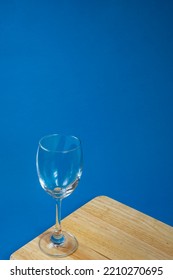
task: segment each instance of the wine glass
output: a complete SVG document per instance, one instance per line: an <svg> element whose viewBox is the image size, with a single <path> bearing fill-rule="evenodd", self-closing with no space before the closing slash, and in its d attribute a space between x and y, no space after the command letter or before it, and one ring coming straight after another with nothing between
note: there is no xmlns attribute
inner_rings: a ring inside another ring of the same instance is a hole
<svg viewBox="0 0 173 280"><path fill-rule="evenodd" d="M66 197L72 193L77 186L79 181L82 174L82 158L83 160L81 142L77 137L69 135L53 134L42 137L39 142L36 159L36 164L39 181L43 189L56 200L56 222L55 227L53 232L49 232L45 234L40 238L39 242L39 246L42 251L48 255L53 256L59 257L63 257L67 256L71 254L77 249L78 245L77 239L70 233L62 231L61 224L61 205L62 199Z"/></svg>

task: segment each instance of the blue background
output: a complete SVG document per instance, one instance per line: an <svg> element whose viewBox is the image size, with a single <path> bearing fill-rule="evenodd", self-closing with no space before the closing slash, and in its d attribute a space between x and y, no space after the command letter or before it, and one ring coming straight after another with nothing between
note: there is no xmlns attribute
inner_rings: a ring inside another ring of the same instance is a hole
<svg viewBox="0 0 173 280"><path fill-rule="evenodd" d="M115 0L65 1L45 0L0 0L0 163L0 259L8 259L11 253L51 226L55 220L55 203L41 188L36 173L35 156L39 139L46 134L53 133L74 134L82 139L84 154L84 171L80 184L73 194L64 200L62 206L62 216L64 217L97 195L106 195L173 226L173 87L173 9L171 1L148 0L144 1Z"/></svg>

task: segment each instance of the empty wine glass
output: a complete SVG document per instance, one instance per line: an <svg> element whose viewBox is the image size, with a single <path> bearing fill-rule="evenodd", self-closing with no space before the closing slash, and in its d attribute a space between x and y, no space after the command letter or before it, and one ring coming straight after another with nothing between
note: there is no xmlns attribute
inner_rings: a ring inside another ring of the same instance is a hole
<svg viewBox="0 0 173 280"><path fill-rule="evenodd" d="M78 247L78 243L75 237L70 233L62 231L61 224L61 203L62 199L66 197L72 193L77 186L79 181L82 174L82 158L83 160L81 142L77 137L69 135L51 134L53 135L48 135L42 138L39 142L36 159L36 164L38 176L41 185L43 189L55 199L56 203L56 224L53 232L49 232L45 234L40 238L39 245L41 250L45 253L51 256L63 257L67 256L75 251Z"/></svg>

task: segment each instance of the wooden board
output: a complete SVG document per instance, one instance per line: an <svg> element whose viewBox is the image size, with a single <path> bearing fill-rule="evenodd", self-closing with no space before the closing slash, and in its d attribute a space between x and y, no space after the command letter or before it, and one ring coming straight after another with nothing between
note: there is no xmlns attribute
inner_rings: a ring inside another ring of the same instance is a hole
<svg viewBox="0 0 173 280"><path fill-rule="evenodd" d="M79 246L76 252L63 259L80 260L84 260L125 259L173 259L173 227L167 225L136 210L105 196L99 196L89 202L71 214L62 221L63 229L68 231L74 234L79 242ZM34 260L55 259L48 256L41 252L38 245L40 235L11 255L11 260Z"/></svg>

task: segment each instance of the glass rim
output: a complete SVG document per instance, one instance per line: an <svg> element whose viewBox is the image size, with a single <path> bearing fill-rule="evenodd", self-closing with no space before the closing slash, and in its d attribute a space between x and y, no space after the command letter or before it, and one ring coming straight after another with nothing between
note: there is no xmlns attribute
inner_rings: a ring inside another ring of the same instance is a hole
<svg viewBox="0 0 173 280"><path fill-rule="evenodd" d="M81 146L81 142L80 138L79 138L76 136L68 134L54 133L50 134L48 134L44 136L41 139L40 137L39 143L39 147L48 152L64 153L66 153L74 151L80 148ZM69 149L59 150L47 148L41 143L43 140L47 138L47 139L51 137L55 137L53 136L63 136L67 138L68 136L68 138L72 138L78 141L78 143L75 148Z"/></svg>

